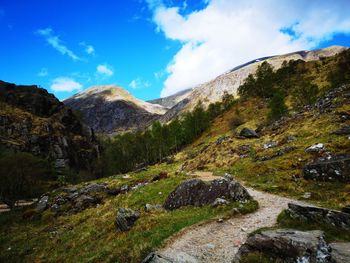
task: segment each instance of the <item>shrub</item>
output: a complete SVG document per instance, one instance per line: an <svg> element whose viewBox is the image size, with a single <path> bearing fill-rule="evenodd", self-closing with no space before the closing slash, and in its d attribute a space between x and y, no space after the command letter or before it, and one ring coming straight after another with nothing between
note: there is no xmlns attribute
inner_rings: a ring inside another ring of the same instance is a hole
<svg viewBox="0 0 350 263"><path fill-rule="evenodd" d="M7 152L0 157L0 200L12 208L18 199L36 196L43 192L45 187L45 180L50 179L51 172L51 168L48 162L40 158L34 156L28 153L21 152L15 153Z"/></svg>
<svg viewBox="0 0 350 263"><path fill-rule="evenodd" d="M269 104L269 108L270 110L268 114L268 120L272 121L277 120L284 116L288 114L288 109L284 101L284 97L281 92L276 92L272 98Z"/></svg>

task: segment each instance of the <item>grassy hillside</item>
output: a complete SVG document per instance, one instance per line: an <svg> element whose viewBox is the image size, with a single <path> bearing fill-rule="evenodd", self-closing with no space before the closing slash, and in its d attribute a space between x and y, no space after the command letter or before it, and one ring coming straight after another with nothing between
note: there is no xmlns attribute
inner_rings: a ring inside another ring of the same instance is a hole
<svg viewBox="0 0 350 263"><path fill-rule="evenodd" d="M54 217L51 211L45 211L40 221L32 221L22 218L23 211L16 211L0 215L0 248L1 252L0 261L5 262L121 262L139 262L150 252L157 247L161 246L165 239L185 227L207 220L232 216L232 209L236 208L242 213L252 212L257 208L257 204L254 200L245 204L235 203L225 206L214 208L210 206L205 206L200 208L192 207L187 207L171 211L160 210L149 212L144 211L145 204L163 204L167 195L181 182L191 177L184 174L174 174L182 162L177 162L170 165L162 164L151 167L146 171L138 173L129 173L130 178L124 179L120 175L97 181L106 183L110 186L132 185L136 182L150 179L160 172L166 171L170 174L168 178L147 185L116 197L106 197L98 207L87 209L77 214ZM114 223L118 207L127 207L141 211L141 217L130 231L124 233L116 231Z"/></svg>

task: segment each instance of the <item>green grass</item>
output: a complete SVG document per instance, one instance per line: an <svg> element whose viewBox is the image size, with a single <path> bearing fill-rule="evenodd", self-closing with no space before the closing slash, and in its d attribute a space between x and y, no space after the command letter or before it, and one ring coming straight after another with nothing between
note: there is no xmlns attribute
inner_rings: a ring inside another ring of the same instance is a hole
<svg viewBox="0 0 350 263"><path fill-rule="evenodd" d="M104 199L104 203L96 208L91 208L74 215L55 217L48 215L45 220L33 221L26 221L21 218L22 212L18 211L0 215L0 248L1 252L0 262L105 262L139 262L150 252L156 248L161 246L166 239L185 227L201 222L217 218L223 218L233 216L232 209L237 207L241 213L248 213L256 210L258 206L257 201L251 201L245 204L235 203L215 208L210 206L196 207L186 207L171 211L160 210L147 213L142 209L146 203L155 204L162 204L170 192L174 190L177 185L189 177L182 175L175 175L176 164L168 166L163 164L152 167L147 171L139 173L130 173L130 179L123 179L119 176L97 180L100 182L105 181L110 185L132 184L134 180L149 179L161 171L168 170L169 178L152 183L123 195ZM114 221L118 207L127 207L141 211L141 217L130 231L123 233L116 231Z"/></svg>

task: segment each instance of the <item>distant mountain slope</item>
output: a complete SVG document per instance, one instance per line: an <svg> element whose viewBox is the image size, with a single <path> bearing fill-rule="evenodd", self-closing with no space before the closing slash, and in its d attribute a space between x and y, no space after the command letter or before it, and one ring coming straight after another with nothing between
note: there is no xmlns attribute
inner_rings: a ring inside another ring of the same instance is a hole
<svg viewBox="0 0 350 263"><path fill-rule="evenodd" d="M160 116L165 113L166 109L160 105L148 103L137 99L124 89L113 85L107 85L105 86L94 86L65 100L64 103L75 111L79 111L83 116L84 121L97 132L111 134L119 131L134 130L145 127Z"/></svg>
<svg viewBox="0 0 350 263"><path fill-rule="evenodd" d="M173 117L177 116L183 112L192 110L199 101L201 101L205 107L214 102L220 101L225 91L236 96L238 88L249 74L254 73L259 65L264 61L266 61L272 65L276 69L282 66L283 61L298 60L310 61L314 60L318 60L323 57L329 57L335 55L348 48L340 46L332 46L327 48L311 51L300 51L282 55L260 58L236 67L210 81L193 88L184 101L181 101L160 118L164 122L168 121Z"/></svg>
<svg viewBox="0 0 350 263"><path fill-rule="evenodd" d="M55 163L56 168L64 168L69 167L79 169L90 169L94 159L98 157L98 146L95 140L93 132L90 128L81 123L77 117L62 103L53 95L48 93L45 89L39 88L36 86L28 86L18 85L0 81L0 146L5 148L27 152L46 158Z"/></svg>
<svg viewBox="0 0 350 263"><path fill-rule="evenodd" d="M192 89L186 89L176 93L173 95L162 98L146 101L153 104L158 104L168 109L169 109L176 105L176 104L184 99L191 93Z"/></svg>

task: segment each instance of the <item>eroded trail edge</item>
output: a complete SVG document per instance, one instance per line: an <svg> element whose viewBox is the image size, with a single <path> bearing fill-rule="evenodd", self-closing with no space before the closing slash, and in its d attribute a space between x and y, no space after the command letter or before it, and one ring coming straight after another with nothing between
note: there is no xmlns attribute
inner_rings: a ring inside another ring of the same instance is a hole
<svg viewBox="0 0 350 263"><path fill-rule="evenodd" d="M259 208L256 212L249 214L231 218L221 223L217 222L212 222L191 227L181 232L173 238L171 238L164 248L157 252L162 255L171 259L177 263L190 262L192 263L197 262L231 262L240 247L246 240L249 233L262 227L266 227L273 226L276 222L278 216L282 210L286 209L289 202L298 203L302 203L295 200L258 191L251 188L247 188L252 197L259 202ZM205 172L203 173L196 173L198 177L204 180L211 180L216 178L209 173Z"/></svg>

